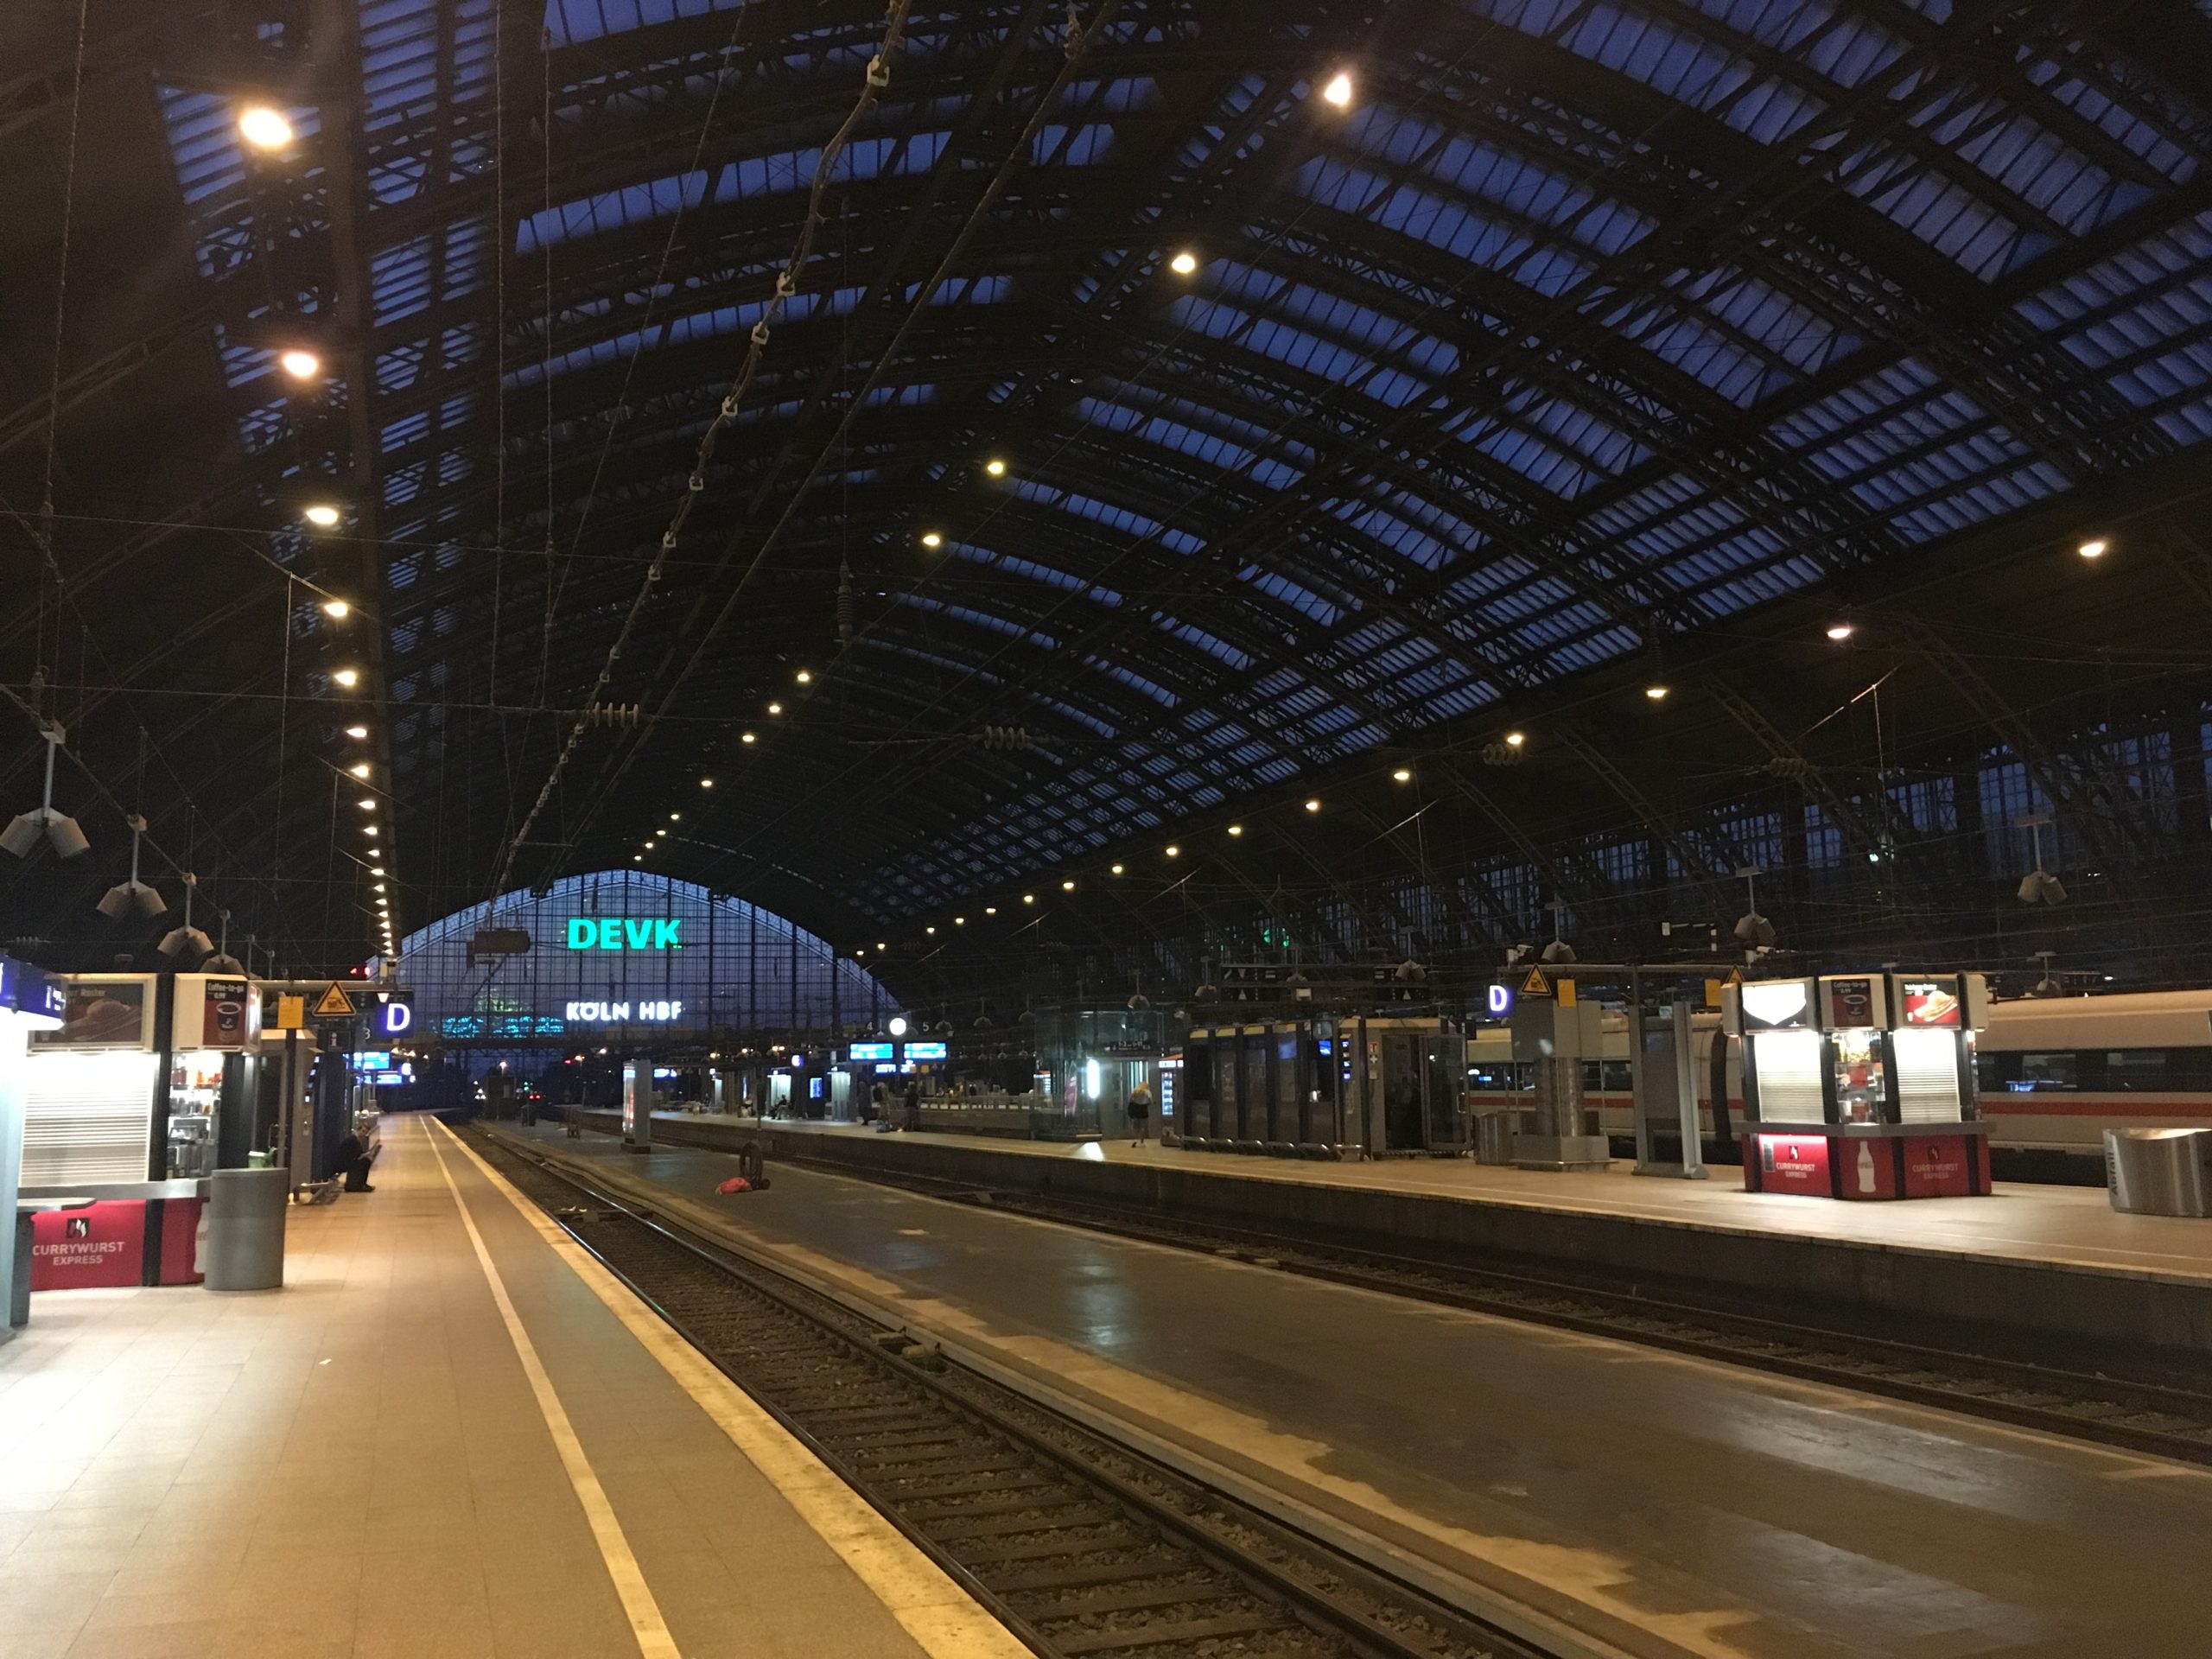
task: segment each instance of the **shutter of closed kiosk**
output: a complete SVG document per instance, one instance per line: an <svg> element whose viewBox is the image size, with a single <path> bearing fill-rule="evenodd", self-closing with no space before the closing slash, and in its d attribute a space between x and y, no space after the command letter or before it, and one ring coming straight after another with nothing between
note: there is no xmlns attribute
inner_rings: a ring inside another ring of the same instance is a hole
<svg viewBox="0 0 2212 1659"><path fill-rule="evenodd" d="M37 1055L28 1067L21 1185L29 1190L144 1181L148 1177L153 1082L158 1057L137 1052L52 1052Z"/></svg>
<svg viewBox="0 0 2212 1659"><path fill-rule="evenodd" d="M1907 1122L1955 1122L1961 1118L1958 1068L1958 1039L1951 1031L1938 1029L1899 1028L1891 1034L1897 1066L1901 1121Z"/></svg>
<svg viewBox="0 0 2212 1659"><path fill-rule="evenodd" d="M1793 1123L1814 1123L1824 1121L1824 1106L1820 1074L1821 1034L1811 1031L1757 1032L1750 1037L1755 1063L1760 1116L1763 1121Z"/></svg>

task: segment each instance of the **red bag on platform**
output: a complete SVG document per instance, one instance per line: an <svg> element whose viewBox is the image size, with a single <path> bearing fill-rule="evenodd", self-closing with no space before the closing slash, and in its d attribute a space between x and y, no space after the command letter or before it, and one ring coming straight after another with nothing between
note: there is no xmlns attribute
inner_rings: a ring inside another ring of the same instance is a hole
<svg viewBox="0 0 2212 1659"><path fill-rule="evenodd" d="M725 1180L717 1185L716 1191L722 1194L734 1194L747 1192L753 1190L751 1182L741 1175Z"/></svg>

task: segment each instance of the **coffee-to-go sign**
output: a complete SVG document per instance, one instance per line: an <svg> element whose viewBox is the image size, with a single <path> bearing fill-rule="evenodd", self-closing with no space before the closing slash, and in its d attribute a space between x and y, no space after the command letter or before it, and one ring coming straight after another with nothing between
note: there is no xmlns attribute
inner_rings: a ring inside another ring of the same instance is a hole
<svg viewBox="0 0 2212 1659"><path fill-rule="evenodd" d="M566 943L569 950L639 950L681 949L680 929L683 918L632 918L576 917L566 920Z"/></svg>

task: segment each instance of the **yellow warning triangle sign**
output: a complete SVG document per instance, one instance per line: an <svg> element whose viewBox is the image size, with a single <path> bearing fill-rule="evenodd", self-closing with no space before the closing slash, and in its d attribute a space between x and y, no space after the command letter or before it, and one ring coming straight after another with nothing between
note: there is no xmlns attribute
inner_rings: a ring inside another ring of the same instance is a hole
<svg viewBox="0 0 2212 1659"><path fill-rule="evenodd" d="M355 1006L338 983L332 982L316 1003L313 1012L316 1018L352 1017L355 1013Z"/></svg>
<svg viewBox="0 0 2212 1659"><path fill-rule="evenodd" d="M1719 982L1723 987L1742 985L1744 982L1740 970L1732 968L1726 976Z"/></svg>
<svg viewBox="0 0 2212 1659"><path fill-rule="evenodd" d="M1549 996L1552 993L1552 986L1541 969L1532 967L1522 984L1520 994L1525 996Z"/></svg>

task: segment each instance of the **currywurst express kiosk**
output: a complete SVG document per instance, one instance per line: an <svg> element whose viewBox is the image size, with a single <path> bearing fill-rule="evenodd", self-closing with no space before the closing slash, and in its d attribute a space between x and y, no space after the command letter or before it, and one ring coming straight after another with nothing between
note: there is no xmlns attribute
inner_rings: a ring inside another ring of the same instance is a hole
<svg viewBox="0 0 2212 1659"><path fill-rule="evenodd" d="M1746 1190L1853 1199L1883 1199L1987 1194L1991 1191L1987 1124L1977 1119L1974 1100L1974 1033L1987 1023L1986 982L1980 974L1875 973L1747 982L1723 988L1723 1027L1741 1039L1747 1135L1743 1163Z"/></svg>

